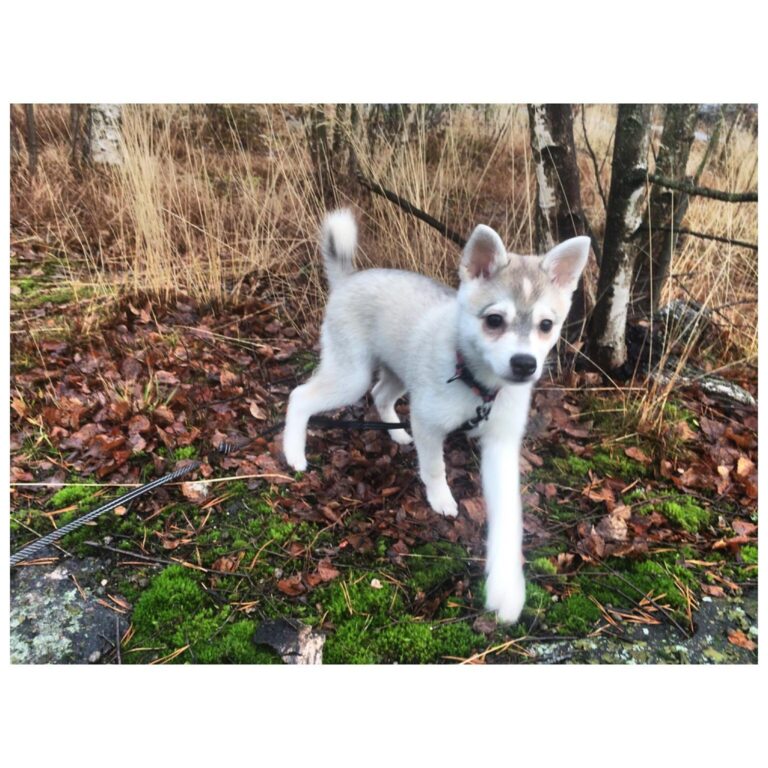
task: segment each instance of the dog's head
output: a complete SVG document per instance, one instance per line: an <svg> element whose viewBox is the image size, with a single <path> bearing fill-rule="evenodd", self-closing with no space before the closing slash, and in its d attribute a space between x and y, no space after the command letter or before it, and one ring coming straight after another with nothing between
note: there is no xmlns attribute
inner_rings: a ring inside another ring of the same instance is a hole
<svg viewBox="0 0 768 768"><path fill-rule="evenodd" d="M545 358L556 342L571 304L572 295L588 259L590 243L589 237L575 237L556 246L544 256L524 256L508 253L499 235L490 227L478 225L464 248L459 270L461 282L458 294L461 307L460 333L463 345L471 347L472 357L482 360L496 376L507 382L528 382L538 380L543 370Z"/></svg>

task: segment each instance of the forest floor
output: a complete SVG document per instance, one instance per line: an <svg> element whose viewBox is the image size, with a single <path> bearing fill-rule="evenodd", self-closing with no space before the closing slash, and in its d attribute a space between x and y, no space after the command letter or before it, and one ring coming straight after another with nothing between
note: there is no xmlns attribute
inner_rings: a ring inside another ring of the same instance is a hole
<svg viewBox="0 0 768 768"><path fill-rule="evenodd" d="M165 487L66 536L42 558L17 570L10 583L14 594L27 570L96 557L97 566L78 588L131 623L106 659L127 662L280 662L273 648L252 642L258 629L280 618L307 626L324 638L323 663L549 663L578 662L755 663L757 659L757 409L718 402L691 388L666 404L664 432L650 437L631 430L626 393L606 388L594 373L575 372L559 383L542 382L536 394L522 465L528 597L520 623L503 627L483 610L484 513L476 447L462 435L449 438L446 448L447 477L461 508L457 519L439 518L426 505L411 447L397 446L383 432L329 430L309 433L309 471L294 475L282 461L277 430L290 390L312 372L318 352L299 337L284 306L253 280L250 299L213 311L179 298L163 307L146 299L126 300L102 319L99 331L84 333L78 319L88 298L61 288L57 256L33 241L13 246L11 265L11 552L131 488L194 458L202 464L188 482ZM756 396L756 374L749 369L731 368L728 374ZM377 418L368 401L344 412L345 416ZM216 450L223 441L243 447L225 456Z"/></svg>

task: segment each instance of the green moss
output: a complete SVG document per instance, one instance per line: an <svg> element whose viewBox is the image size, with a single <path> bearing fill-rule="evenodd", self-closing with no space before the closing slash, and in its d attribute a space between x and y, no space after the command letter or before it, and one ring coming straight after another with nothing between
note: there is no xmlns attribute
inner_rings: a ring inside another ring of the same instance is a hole
<svg viewBox="0 0 768 768"><path fill-rule="evenodd" d="M436 645L432 628L427 624L408 618L391 627L387 628L381 631L376 639L376 649L382 660L391 662L406 663L428 663L436 657Z"/></svg>
<svg viewBox="0 0 768 768"><path fill-rule="evenodd" d="M91 502L99 486L89 485L70 484L61 488L49 499L48 506L54 509L58 509L64 507L83 502Z"/></svg>
<svg viewBox="0 0 768 768"><path fill-rule="evenodd" d="M390 582L379 579L381 586L378 588L371 586L372 575L352 572L347 580L334 582L328 590L328 595L323 604L335 625L345 621L352 616L372 617L377 620L387 619L392 615L398 615L403 609L402 597Z"/></svg>
<svg viewBox="0 0 768 768"><path fill-rule="evenodd" d="M372 574L357 574L327 587L323 607L335 628L327 637L324 652L324 661L329 664L344 663L358 664L379 663L434 663L447 656L464 658L482 645L484 638L463 622L438 623L434 625L405 615L404 601L399 589L389 582L379 578L381 589L371 587Z"/></svg>
<svg viewBox="0 0 768 768"><path fill-rule="evenodd" d="M758 561L758 551L756 546L750 545L746 545L741 548L741 559L744 564L751 565L757 565Z"/></svg>
<svg viewBox="0 0 768 768"><path fill-rule="evenodd" d="M197 456L197 448L192 445L178 447L173 450L173 457L176 461L192 459Z"/></svg>
<svg viewBox="0 0 768 768"><path fill-rule="evenodd" d="M560 634L571 635L583 635L588 633L601 616L600 610L589 597L581 593L575 593L565 599L553 605L547 615L547 623Z"/></svg>
<svg viewBox="0 0 768 768"><path fill-rule="evenodd" d="M557 458L553 459L552 463L559 473L568 477L586 477L589 471L592 467L592 464L586 460L573 454L569 454L566 458Z"/></svg>
<svg viewBox="0 0 768 768"><path fill-rule="evenodd" d="M343 622L327 639L323 651L323 661L327 664L373 664L378 662L378 653L372 638L372 634L368 630L369 624L364 617L355 617Z"/></svg>
<svg viewBox="0 0 768 768"><path fill-rule="evenodd" d="M534 573L545 575L553 575L557 573L557 568L547 557L537 557L529 565L529 569Z"/></svg>
<svg viewBox="0 0 768 768"><path fill-rule="evenodd" d="M411 556L408 560L408 565L411 575L407 584L417 591L429 592L467 573L467 553L460 545L449 542L433 542L414 549Z"/></svg>
<svg viewBox="0 0 768 768"><path fill-rule="evenodd" d="M126 661L143 662L149 652L153 658L160 658L185 646L189 647L173 661L180 663L193 661L200 663L273 663L280 660L265 650L254 645L251 639L256 628L254 622L247 620L232 621L233 614L229 606L219 607L213 604L208 594L202 589L200 573L173 564L154 578L149 586L137 599L132 619L135 632L125 655ZM131 648L147 650L130 653Z"/></svg>
<svg viewBox="0 0 768 768"><path fill-rule="evenodd" d="M687 497L681 497L681 500L676 502L670 501L664 502L661 506L661 512L670 520L676 523L689 532L696 532L707 526L710 520L710 512L697 504Z"/></svg>
<svg viewBox="0 0 768 768"><path fill-rule="evenodd" d="M545 590L533 581L528 580L526 583L526 599L522 616L529 621L540 618L550 609L553 604L551 595Z"/></svg>

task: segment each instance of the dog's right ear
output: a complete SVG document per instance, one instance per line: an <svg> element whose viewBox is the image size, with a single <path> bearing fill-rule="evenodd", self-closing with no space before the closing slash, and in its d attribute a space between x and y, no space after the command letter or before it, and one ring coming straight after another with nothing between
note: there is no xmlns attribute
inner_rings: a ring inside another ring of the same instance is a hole
<svg viewBox="0 0 768 768"><path fill-rule="evenodd" d="M493 277L498 271L509 263L509 255L499 235L491 228L485 225L478 225L474 230L464 248L460 264L459 272L461 281L475 279L481 277L487 279Z"/></svg>

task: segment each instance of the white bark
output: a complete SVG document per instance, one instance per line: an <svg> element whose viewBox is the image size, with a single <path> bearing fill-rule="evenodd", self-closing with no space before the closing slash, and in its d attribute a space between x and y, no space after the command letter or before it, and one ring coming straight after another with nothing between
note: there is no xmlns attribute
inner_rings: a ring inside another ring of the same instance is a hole
<svg viewBox="0 0 768 768"><path fill-rule="evenodd" d="M88 115L88 152L91 163L117 165L122 164L120 123L122 110L121 105L113 104L95 104L89 106Z"/></svg>

